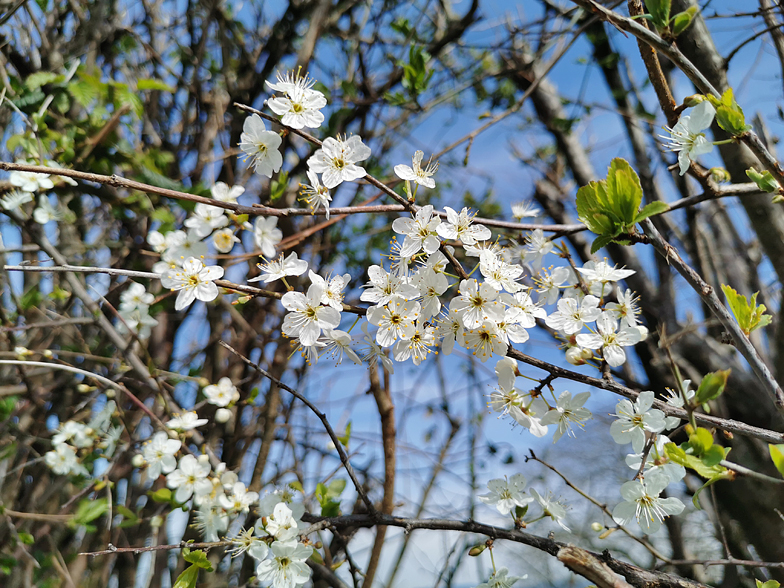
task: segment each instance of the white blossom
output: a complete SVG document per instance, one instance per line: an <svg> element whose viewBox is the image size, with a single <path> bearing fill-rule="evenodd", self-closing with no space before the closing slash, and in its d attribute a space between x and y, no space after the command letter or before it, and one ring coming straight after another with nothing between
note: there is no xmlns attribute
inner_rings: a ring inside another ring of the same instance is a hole
<svg viewBox="0 0 784 588"><path fill-rule="evenodd" d="M460 317L466 329L476 329L485 321L489 320L495 322L503 320L505 309L503 305L498 299L498 291L490 285L484 282L480 284L475 279L461 280L459 291L460 296L454 297L450 303L450 310L455 310Z"/></svg>
<svg viewBox="0 0 784 588"><path fill-rule="evenodd" d="M200 419L195 411L187 411L169 420L166 424L168 428L185 431L194 429L208 423L208 419Z"/></svg>
<svg viewBox="0 0 784 588"><path fill-rule="evenodd" d="M421 308L419 303L414 301L398 301L391 301L384 305L370 307L367 312L367 318L370 323L379 327L376 336L377 343L382 347L387 347L393 344L398 339L410 339L416 331L415 321L419 316Z"/></svg>
<svg viewBox="0 0 784 588"><path fill-rule="evenodd" d="M279 171L283 163L282 154L278 151L282 141L280 136L275 132L266 130L264 122L256 113L245 119L241 136L240 147L247 157L252 158L251 165L257 174L271 178L273 174Z"/></svg>
<svg viewBox="0 0 784 588"><path fill-rule="evenodd" d="M298 276L303 274L308 268L308 264L306 260L299 260L296 252L291 252L285 259L282 253L278 260L272 261L265 264L257 264L263 273L259 276L248 280L248 282L264 281L264 283L269 283L288 276Z"/></svg>
<svg viewBox="0 0 784 588"><path fill-rule="evenodd" d="M245 188L241 186L233 186L229 187L226 183L218 181L211 188L211 194L213 198L219 201L232 203L236 203L239 196L245 192Z"/></svg>
<svg viewBox="0 0 784 588"><path fill-rule="evenodd" d="M433 163L429 162L425 168L421 167L424 154L421 150L417 150L412 159L412 167L402 164L394 166L395 174L400 178L407 181L413 181L419 185L422 185L428 188L435 188L435 182L432 178L438 168L438 162Z"/></svg>
<svg viewBox="0 0 784 588"><path fill-rule="evenodd" d="M9 179L10 183L23 191L33 193L39 191L51 190L55 186L48 174L44 174L32 172L14 170L10 172Z"/></svg>
<svg viewBox="0 0 784 588"><path fill-rule="evenodd" d="M203 238L209 235L216 229L222 228L229 224L229 220L223 208L202 203L197 203L192 216L185 220L184 225L193 229L197 236Z"/></svg>
<svg viewBox="0 0 784 588"><path fill-rule="evenodd" d="M322 186L316 173L310 169L306 173L310 183L309 185L300 184L300 199L305 201L309 206L313 214L319 209L323 207L326 213L326 219L328 220L330 216L329 206L332 199L329 190L326 186Z"/></svg>
<svg viewBox="0 0 784 588"><path fill-rule="evenodd" d="M533 498L525 494L524 489L526 485L526 480L524 476L518 473L507 479L493 479L488 482L487 486L490 492L486 494L478 496L479 500L488 505L495 506L499 513L503 515L508 515L516 506L523 507L532 502Z"/></svg>
<svg viewBox="0 0 784 588"><path fill-rule="evenodd" d="M254 241L257 247L262 250L262 255L268 259L274 258L276 254L276 246L282 239L282 231L277 228L278 217L267 217L258 216L254 223Z"/></svg>
<svg viewBox="0 0 784 588"><path fill-rule="evenodd" d="M554 442L558 441L563 434L566 433L573 437L575 436L572 426L572 424L584 429L584 422L592 417L591 412L583 406L590 396L590 392L582 392L573 397L570 391L564 391L559 396L556 402L556 407L546 413L541 419L542 425L557 425L557 429L553 437Z"/></svg>
<svg viewBox="0 0 784 588"><path fill-rule="evenodd" d="M551 240L546 238L542 229L537 229L528 234L525 248L524 262L535 271L542 266L542 261L544 256L552 251L554 246Z"/></svg>
<svg viewBox="0 0 784 588"><path fill-rule="evenodd" d="M322 328L336 329L341 321L340 312L331 307L320 306L324 289L318 284L311 284L306 295L299 292L287 292L281 299L283 306L289 311L284 318L282 333L290 337L298 337L302 345L313 345L320 336Z"/></svg>
<svg viewBox="0 0 784 588"><path fill-rule="evenodd" d="M447 221L439 224L436 229L437 233L444 239L459 240L465 245L474 245L478 242L490 239L491 235L491 231L483 225L479 224L473 224L474 215L470 214L468 208L463 208L459 214L450 207L444 207L447 215Z"/></svg>
<svg viewBox="0 0 784 588"><path fill-rule="evenodd" d="M281 122L286 125L296 129L306 128L317 128L324 122L324 116L319 110L328 104L322 92L311 89L315 81L307 76L302 77L298 73L290 72L283 76L277 73L278 83L266 82L269 87L276 91L285 93L286 97L272 97L266 103L272 111L282 117Z"/></svg>
<svg viewBox="0 0 784 588"><path fill-rule="evenodd" d="M410 257L424 249L425 253L431 254L439 249L440 241L438 237L437 228L441 223L441 219L433 214L433 205L427 205L420 208L412 218L399 217L393 221L392 227L395 232L405 236L400 252L401 256Z"/></svg>
<svg viewBox="0 0 784 588"><path fill-rule="evenodd" d="M618 419L611 424L610 432L615 442L619 444L625 444L631 442L634 453L641 453L645 445L646 433L658 433L664 430L665 424L665 416L663 412L652 408L655 394L651 391L642 391L634 403L627 399L623 399L617 403L615 415Z"/></svg>
<svg viewBox="0 0 784 588"><path fill-rule="evenodd" d="M643 532L647 534L655 533L660 527L663 521L667 516L680 514L684 509L684 504L676 497L662 498L658 497L670 481L666 475L659 473L655 473L642 480L625 482L621 487L621 494L625 501L614 507L612 515L614 520L620 525L628 525L633 519L637 520Z"/></svg>
<svg viewBox="0 0 784 588"><path fill-rule="evenodd" d="M233 384L230 378L226 377L221 377L217 384L208 385L204 389L204 394L208 403L220 407L225 407L232 403L237 401L240 397L238 390Z"/></svg>
<svg viewBox="0 0 784 588"><path fill-rule="evenodd" d="M576 342L582 347L595 350L601 348L604 360L612 367L618 367L626 361L626 355L623 347L635 345L641 340L641 334L637 328L624 326L618 330L618 321L607 313L602 313L596 321L597 334L589 334L581 333L576 336Z"/></svg>
<svg viewBox="0 0 784 588"><path fill-rule="evenodd" d="M713 149L713 143L707 139L703 131L710 127L716 113L715 109L708 100L704 100L693 109L690 115L682 115L673 128L665 127L670 136L659 135L667 141L664 148L678 153L678 159L680 175L684 175L689 168L694 157L708 153Z"/></svg>
<svg viewBox="0 0 784 588"><path fill-rule="evenodd" d="M567 335L578 333L583 327L585 323L596 320L603 313L598 307L599 299L592 295L584 296L583 301L579 301L573 298L563 298L559 300L557 306L558 310L546 317L545 322L549 327L562 331Z"/></svg>
<svg viewBox="0 0 784 588"><path fill-rule="evenodd" d="M377 265L373 265L368 268L368 275L370 282L364 286L366 289L360 296L361 301L369 302L376 305L383 305L394 300L408 300L419 296L419 289L415 286L411 284L404 278L395 275L386 271L383 267Z"/></svg>
<svg viewBox="0 0 784 588"><path fill-rule="evenodd" d="M370 157L371 151L362 141L358 135L354 135L346 139L340 138L329 138L325 139L320 149L308 159L307 164L311 171L322 174L322 180L326 188L333 189L344 181L352 181L364 177L367 173L365 169L355 164Z"/></svg>
<svg viewBox="0 0 784 588"><path fill-rule="evenodd" d="M219 266L207 266L199 259L190 257L183 262L182 267L171 270L161 276L161 282L164 287L174 291L179 291L175 304L175 310L180 310L188 306L196 299L207 302L214 300L218 295L218 288L213 281L222 278L225 270Z"/></svg>
<svg viewBox="0 0 784 588"><path fill-rule="evenodd" d="M256 573L259 580L265 584L270 583L275 588L294 588L298 585L306 583L310 579L311 570L305 562L313 554L313 548L299 543L294 539L286 541L276 541L272 543L271 550L272 557L263 561L257 566Z"/></svg>
<svg viewBox="0 0 784 588"><path fill-rule="evenodd" d="M549 517L567 532L571 532L563 521L566 514L566 508L563 501L555 499L550 491L546 496L540 495L535 488L530 488L530 494L543 510L543 514Z"/></svg>
<svg viewBox="0 0 784 588"><path fill-rule="evenodd" d="M213 485L207 478L210 472L210 467L209 463L203 463L191 454L186 454L180 460L177 468L166 476L166 483L168 488L176 490L174 498L177 502L184 503L192 496L197 489L203 491L209 491Z"/></svg>
<svg viewBox="0 0 784 588"><path fill-rule="evenodd" d="M228 227L214 232L212 236L213 244L216 250L221 253L229 253L233 248L234 244L241 241L234 233L232 229Z"/></svg>
<svg viewBox="0 0 784 588"><path fill-rule="evenodd" d="M173 472L177 465L175 455L181 447L182 443L178 440L169 438L165 432L161 431L155 433L151 439L142 447L142 455L147 465L147 475L149 479L154 480L158 478L162 472L166 474Z"/></svg>

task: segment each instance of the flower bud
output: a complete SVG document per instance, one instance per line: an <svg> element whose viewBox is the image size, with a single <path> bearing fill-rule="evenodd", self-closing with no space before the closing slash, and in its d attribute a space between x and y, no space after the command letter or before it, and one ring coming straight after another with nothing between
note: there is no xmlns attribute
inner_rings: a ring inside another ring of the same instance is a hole
<svg viewBox="0 0 784 588"><path fill-rule="evenodd" d="M137 468L144 466L146 462L142 454L138 454L134 455L131 461L132 465Z"/></svg>
<svg viewBox="0 0 784 588"><path fill-rule="evenodd" d="M53 353L51 350L47 349L42 352L43 357L48 358L48 359L53 357Z"/></svg>
<svg viewBox="0 0 784 588"><path fill-rule="evenodd" d="M209 463L209 456L206 454L200 454L197 459L198 459L199 463L204 464Z"/></svg>
<svg viewBox="0 0 784 588"><path fill-rule="evenodd" d="M106 391L105 394L108 399L112 399L116 397L116 393L115 390L111 389L110 389Z"/></svg>
<svg viewBox="0 0 784 588"><path fill-rule="evenodd" d="M214 420L218 423L225 423L230 420L232 415L231 411L225 408L218 408L215 414Z"/></svg>
<svg viewBox="0 0 784 588"><path fill-rule="evenodd" d="M91 392L94 388L86 384L81 384L77 385L77 391L82 394L85 394Z"/></svg>
<svg viewBox="0 0 784 588"><path fill-rule="evenodd" d="M709 173L712 180L717 183L725 183L730 181L731 177L729 173L726 169L719 167L710 168Z"/></svg>
<svg viewBox="0 0 784 588"><path fill-rule="evenodd" d="M164 520L162 516L156 515L157 516L153 516L150 520L150 525L153 529L160 528L163 524Z"/></svg>
<svg viewBox="0 0 784 588"><path fill-rule="evenodd" d="M692 107L696 106L707 99L702 94L696 94L686 97L683 101L684 106L688 107Z"/></svg>
<svg viewBox="0 0 784 588"><path fill-rule="evenodd" d="M478 544L474 546L469 549L468 554L469 556L474 557L478 556L485 550L487 546L483 543L484 544Z"/></svg>
<svg viewBox="0 0 784 588"><path fill-rule="evenodd" d="M595 532L601 532L604 528L604 527L601 523L597 522L593 522L591 525L591 529Z"/></svg>
<svg viewBox="0 0 784 588"><path fill-rule="evenodd" d="M576 366L583 365L587 362L583 357L583 350L578 347L571 347L566 350L566 358L569 363Z"/></svg>
<svg viewBox="0 0 784 588"><path fill-rule="evenodd" d="M201 376L198 380L198 385L202 388L206 387L210 385L210 381L206 378Z"/></svg>

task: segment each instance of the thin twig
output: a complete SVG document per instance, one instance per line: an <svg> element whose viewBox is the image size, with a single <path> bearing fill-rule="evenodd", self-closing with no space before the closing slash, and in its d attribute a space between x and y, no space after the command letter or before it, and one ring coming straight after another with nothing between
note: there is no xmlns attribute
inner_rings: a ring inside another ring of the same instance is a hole
<svg viewBox="0 0 784 588"><path fill-rule="evenodd" d="M337 451L340 459L350 478L358 494L371 514L377 512L375 508L358 479L338 438L331 426L325 414L320 411L317 407L301 394L299 392L288 386L260 367L260 366L238 352L228 344L221 340L219 344L235 355L247 365L274 383L280 388L285 390L302 402L319 418L327 432Z"/></svg>

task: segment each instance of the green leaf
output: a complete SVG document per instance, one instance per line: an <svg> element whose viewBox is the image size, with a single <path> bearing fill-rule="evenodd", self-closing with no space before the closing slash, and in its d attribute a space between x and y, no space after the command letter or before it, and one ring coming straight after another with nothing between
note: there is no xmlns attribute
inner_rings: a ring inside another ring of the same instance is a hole
<svg viewBox="0 0 784 588"><path fill-rule="evenodd" d="M328 496L331 498L336 498L340 496L344 490L347 484L346 479L336 479L331 482L328 487Z"/></svg>
<svg viewBox="0 0 784 588"><path fill-rule="evenodd" d="M22 295L19 302L22 311L28 310L41 304L43 297L38 288L34 286Z"/></svg>
<svg viewBox="0 0 784 588"><path fill-rule="evenodd" d="M724 448L717 444L713 444L701 456L703 464L708 467L717 466L725 457Z"/></svg>
<svg viewBox="0 0 784 588"><path fill-rule="evenodd" d="M273 202L277 200L282 197L285 193L288 185L288 172L284 171L279 174L278 179L270 181L270 198Z"/></svg>
<svg viewBox="0 0 784 588"><path fill-rule="evenodd" d="M766 309L766 305L757 305L756 300L758 292L753 294L749 302L745 296L740 295L733 289L726 285L722 285L722 290L733 313L742 331L747 336L754 330L768 325L772 320L771 315L763 315Z"/></svg>
<svg viewBox="0 0 784 588"><path fill-rule="evenodd" d="M180 574L174 583L173 588L195 588L200 568L196 565L191 565Z"/></svg>
<svg viewBox="0 0 784 588"><path fill-rule="evenodd" d="M609 212L613 213L628 226L634 224L642 199L642 190L638 175L631 167L628 162L621 158L614 158L611 163L607 177L607 193L609 204Z"/></svg>
<svg viewBox="0 0 784 588"><path fill-rule="evenodd" d="M191 551L187 548L183 548L183 556L186 561L208 571L208 572L213 571L212 565L207 558L205 552L200 550Z"/></svg>
<svg viewBox="0 0 784 588"><path fill-rule="evenodd" d="M351 421L349 421L346 426L345 432L343 436L337 437L339 442L348 450L348 447L351 435Z"/></svg>
<svg viewBox="0 0 784 588"><path fill-rule="evenodd" d="M52 72L41 71L32 74L25 79L25 87L30 90L35 90L46 84L53 82L60 76Z"/></svg>
<svg viewBox="0 0 784 588"><path fill-rule="evenodd" d="M173 87L160 80L154 79L141 79L137 81L137 91L154 90L161 91L165 92L172 93L176 92L176 88Z"/></svg>
<svg viewBox="0 0 784 588"><path fill-rule="evenodd" d="M594 240L591 247L591 253L594 254L601 249L613 241L614 237L610 235L601 235Z"/></svg>
<svg viewBox="0 0 784 588"><path fill-rule="evenodd" d="M771 458L775 466L781 475L784 477L784 444L776 445L770 444L768 445Z"/></svg>
<svg viewBox="0 0 784 588"><path fill-rule="evenodd" d="M651 16L651 21L655 24L658 29L663 29L667 27L670 20L671 0L645 0L645 5Z"/></svg>
<svg viewBox="0 0 784 588"><path fill-rule="evenodd" d="M726 479L730 479L731 474L727 469L721 473L710 477L706 483L696 491L692 499L693 504L697 509L701 510L701 506L699 500L699 496L702 491L717 482Z"/></svg>
<svg viewBox="0 0 784 588"><path fill-rule="evenodd" d="M697 404L702 404L719 397L724 390L729 376L731 372L731 368L710 373L704 376L695 395L695 400Z"/></svg>
<svg viewBox="0 0 784 588"><path fill-rule="evenodd" d="M289 483L289 487L300 492L304 494L304 490L302 484L297 480L296 480Z"/></svg>
<svg viewBox="0 0 784 588"><path fill-rule="evenodd" d="M712 447L714 442L712 434L706 428L698 427L695 432L689 436L689 444L697 455L703 455L706 451Z"/></svg>
<svg viewBox="0 0 784 588"><path fill-rule="evenodd" d="M109 501L105 497L97 500L92 500L86 499L81 501L73 518L69 522L69 526L76 527L87 524L97 519L109 510Z"/></svg>
<svg viewBox="0 0 784 588"><path fill-rule="evenodd" d="M697 6L691 6L686 10L675 15L672 19L671 24L672 34L675 38L685 31L689 27L697 13L698 9Z"/></svg>
<svg viewBox="0 0 784 588"><path fill-rule="evenodd" d="M716 104L716 98L709 96L709 100L716 106L716 121L722 129L733 135L740 135L751 129L751 126L745 123L745 117L741 108L735 100L732 89L728 88L722 96L720 101Z"/></svg>
<svg viewBox="0 0 784 588"><path fill-rule="evenodd" d="M765 170L761 173L753 168L749 168L746 172L746 175L763 191L769 193L779 192L780 188L778 183L769 171Z"/></svg>
<svg viewBox="0 0 784 588"><path fill-rule="evenodd" d="M171 502L172 498L172 493L170 489L166 488L162 488L151 494L151 498L156 502L161 503L167 503Z"/></svg>
<svg viewBox="0 0 784 588"><path fill-rule="evenodd" d="M670 206L666 203L662 201L655 201L646 205L637 215L634 222L639 223L648 218L655 215L660 214L669 210Z"/></svg>
<svg viewBox="0 0 784 588"><path fill-rule="evenodd" d="M26 545L32 545L35 541L34 537L31 534L23 532L18 532L18 536L21 542Z"/></svg>
<svg viewBox="0 0 784 588"><path fill-rule="evenodd" d="M115 510L122 516L130 521L134 521L138 520L138 516L132 511L128 508L123 505L115 505Z"/></svg>
<svg viewBox="0 0 784 588"><path fill-rule="evenodd" d="M769 580L764 583L757 579L755 579L756 584L756 588L780 588L780 583L775 580Z"/></svg>

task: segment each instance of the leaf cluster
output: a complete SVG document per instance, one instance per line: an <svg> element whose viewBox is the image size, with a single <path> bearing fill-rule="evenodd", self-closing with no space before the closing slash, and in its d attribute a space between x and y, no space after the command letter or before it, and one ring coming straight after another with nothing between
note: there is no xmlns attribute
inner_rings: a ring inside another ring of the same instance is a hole
<svg viewBox="0 0 784 588"><path fill-rule="evenodd" d="M712 95L707 95L706 97L716 109L716 121L721 128L734 136L739 136L753 128L745 122L745 116L742 109L735 100L732 89L728 88L722 95L720 99Z"/></svg>
<svg viewBox="0 0 784 588"><path fill-rule="evenodd" d="M611 162L606 179L592 182L578 190L576 205L579 219L594 233L598 235L591 248L592 254L613 241L625 244L623 236L633 232L635 224L653 215L661 213L670 208L666 203L659 201L649 203L641 211L639 208L642 202L642 190L638 175L624 159L616 158Z"/></svg>
<svg viewBox="0 0 784 588"><path fill-rule="evenodd" d="M757 305L756 300L759 292L754 293L750 300L736 291L728 285L722 285L722 290L731 309L741 329L746 336L749 336L751 332L758 328L764 327L771 323L772 319L771 315L765 315L766 307L764 304Z"/></svg>
<svg viewBox="0 0 784 588"><path fill-rule="evenodd" d="M650 13L642 16L654 24L658 33L665 39L672 40L676 38L689 27L697 13L697 7L693 6L684 11L671 16L671 0L645 0L645 5Z"/></svg>
<svg viewBox="0 0 784 588"><path fill-rule="evenodd" d="M688 424L685 429L689 435L688 441L679 446L672 442L665 445L665 452L670 461L693 470L707 481L695 494L692 500L696 507L700 508L698 497L702 490L720 480L729 479L732 473L719 463L726 458L730 449L714 443L713 434L707 429L701 427L695 428Z"/></svg>

